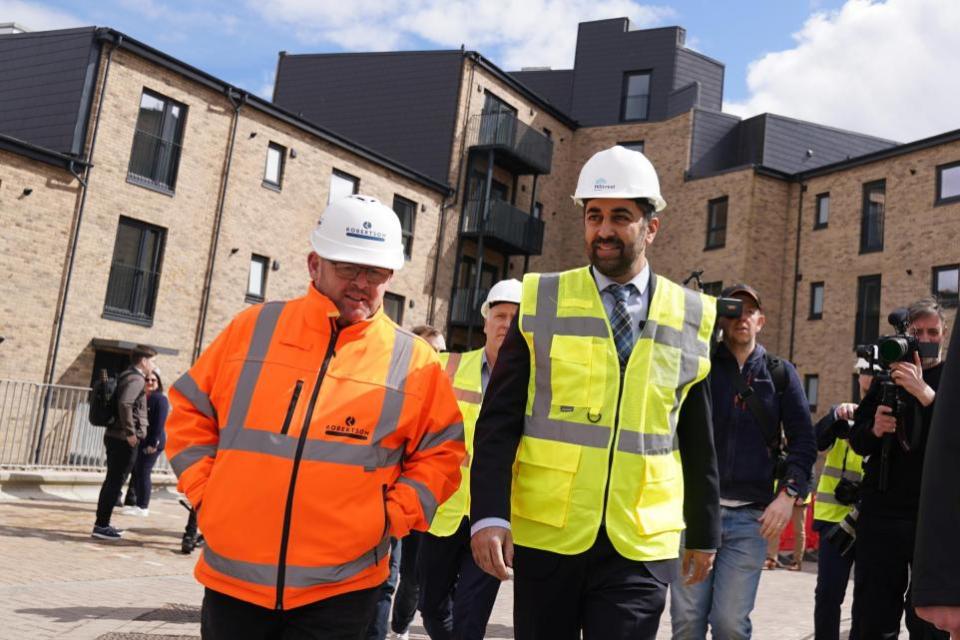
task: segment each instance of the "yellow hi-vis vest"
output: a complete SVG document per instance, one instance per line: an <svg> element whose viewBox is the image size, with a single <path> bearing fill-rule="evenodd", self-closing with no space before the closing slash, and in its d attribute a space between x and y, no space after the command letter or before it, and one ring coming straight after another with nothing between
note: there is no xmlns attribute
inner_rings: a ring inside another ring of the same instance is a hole
<svg viewBox="0 0 960 640"><path fill-rule="evenodd" d="M684 523L682 464L675 437L679 410L691 386L705 378L710 370L709 343L716 316L716 299L681 287L662 276L657 278L645 325L628 360L621 390L621 371L612 332L594 279L588 267L555 274L527 274L523 282L519 326L531 354L531 372L523 433L514 468L511 517L513 538L517 544L568 555L584 552L593 544L603 523L614 546L623 557L643 561L677 558Z"/></svg>
<svg viewBox="0 0 960 640"><path fill-rule="evenodd" d="M470 466L473 450L473 437L482 402L482 380L481 376L483 348L465 353L440 353L441 363L451 381L456 399L463 418L464 438L467 454L461 466L461 482L457 491L440 506L434 516L429 533L441 537L449 536L456 532L464 516L469 514L469 491Z"/></svg>
<svg viewBox="0 0 960 640"><path fill-rule="evenodd" d="M835 489L842 476L852 481L861 481L863 477L863 458L850 448L849 441L842 439L837 439L827 456L818 484L814 509L814 519L830 522L840 522L852 509L852 505L843 505L838 502L834 494Z"/></svg>

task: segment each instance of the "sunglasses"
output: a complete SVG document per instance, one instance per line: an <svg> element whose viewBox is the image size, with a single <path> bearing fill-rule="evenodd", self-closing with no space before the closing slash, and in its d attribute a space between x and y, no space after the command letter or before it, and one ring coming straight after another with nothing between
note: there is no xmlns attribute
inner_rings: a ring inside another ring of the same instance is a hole
<svg viewBox="0 0 960 640"><path fill-rule="evenodd" d="M378 285L383 283L394 273L390 270L372 267L362 266L350 263L329 261L333 265L336 275L342 279L351 281L357 279L362 272L368 284Z"/></svg>

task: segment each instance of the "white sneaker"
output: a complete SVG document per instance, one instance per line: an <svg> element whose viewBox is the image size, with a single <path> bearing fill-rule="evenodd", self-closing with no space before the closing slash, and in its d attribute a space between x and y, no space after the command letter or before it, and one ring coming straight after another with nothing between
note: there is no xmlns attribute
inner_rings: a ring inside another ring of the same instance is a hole
<svg viewBox="0 0 960 640"><path fill-rule="evenodd" d="M406 631L402 633L391 632L390 636L390 640L409 640L409 631Z"/></svg>
<svg viewBox="0 0 960 640"><path fill-rule="evenodd" d="M125 515L140 517L147 517L149 514L149 509L144 508L140 508L136 506L127 506L122 510L122 514Z"/></svg>

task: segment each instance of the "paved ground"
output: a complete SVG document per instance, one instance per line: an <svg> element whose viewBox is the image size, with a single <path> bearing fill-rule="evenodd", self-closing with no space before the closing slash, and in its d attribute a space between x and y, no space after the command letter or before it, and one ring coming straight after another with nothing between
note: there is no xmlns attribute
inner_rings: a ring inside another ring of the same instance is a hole
<svg viewBox="0 0 960 640"><path fill-rule="evenodd" d="M202 591L191 576L194 559L179 554L179 544L186 513L172 498L153 500L149 519L118 515L113 524L128 529L124 540L113 544L89 538L95 505L88 502L41 500L0 500L0 639L29 639L64 638L79 640L176 640L199 637L199 607ZM813 639L813 593L816 577L811 564L802 574L780 570L764 573L754 616L754 637L760 640L788 640ZM488 630L487 638L512 638L510 583L504 585ZM418 619L410 637L426 640ZM660 638L669 638L669 616L665 614ZM849 602L844 611L844 626L849 625Z"/></svg>

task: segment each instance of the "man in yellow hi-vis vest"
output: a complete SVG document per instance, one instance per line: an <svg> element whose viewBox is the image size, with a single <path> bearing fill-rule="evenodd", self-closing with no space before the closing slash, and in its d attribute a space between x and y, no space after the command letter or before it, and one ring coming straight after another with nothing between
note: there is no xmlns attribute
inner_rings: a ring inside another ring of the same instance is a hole
<svg viewBox="0 0 960 640"><path fill-rule="evenodd" d="M441 353L441 361L452 384L463 417L465 442L468 452L461 468L461 483L457 492L438 508L429 530L422 535L418 565L420 588L419 606L425 629L432 640L482 640L499 588L499 580L479 568L474 562L470 548L469 499L470 465L474 427L480 411L481 402L505 336L519 309L521 284L517 279L502 280L493 286L481 308L485 337L485 347L464 353Z"/></svg>
<svg viewBox="0 0 960 640"><path fill-rule="evenodd" d="M709 344L716 315L715 300L653 274L644 253L657 234L664 205L655 169L643 154L617 145L596 154L583 166L574 196L584 207L583 225L590 266L556 274L528 274L524 279L518 320L504 340L477 423L471 486L472 549L477 565L501 579L508 579L507 566L514 567L514 625L517 640L600 638L654 639L663 609L668 583L677 576L681 532L687 528L682 574L689 583L703 580L710 570L719 538L719 489L706 378L710 368Z"/></svg>

